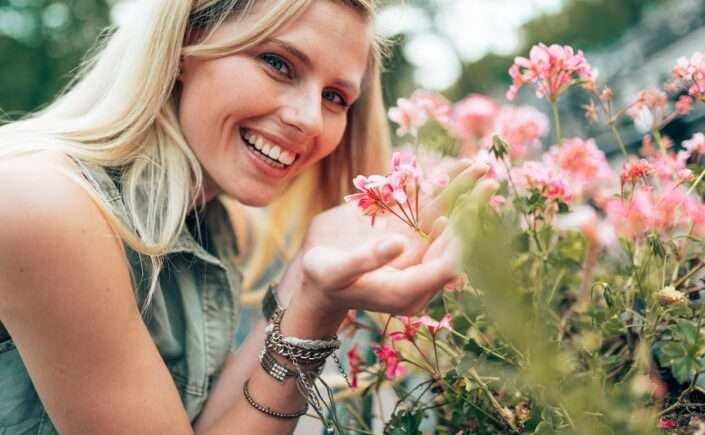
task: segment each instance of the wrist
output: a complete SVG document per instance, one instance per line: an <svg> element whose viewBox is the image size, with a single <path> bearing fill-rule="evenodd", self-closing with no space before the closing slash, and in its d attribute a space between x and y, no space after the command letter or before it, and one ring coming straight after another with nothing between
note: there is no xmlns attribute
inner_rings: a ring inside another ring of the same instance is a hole
<svg viewBox="0 0 705 435"><path fill-rule="evenodd" d="M301 286L299 291L294 292L282 321L282 333L286 335L309 339L315 339L323 337L331 337L337 335L337 330L347 314L347 309L338 309L319 300L310 296L315 290L304 291Z"/></svg>

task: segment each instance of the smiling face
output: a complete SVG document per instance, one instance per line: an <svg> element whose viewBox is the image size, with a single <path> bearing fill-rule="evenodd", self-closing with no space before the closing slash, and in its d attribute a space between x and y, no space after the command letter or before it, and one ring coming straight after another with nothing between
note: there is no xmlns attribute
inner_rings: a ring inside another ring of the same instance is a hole
<svg viewBox="0 0 705 435"><path fill-rule="evenodd" d="M272 202L294 177L332 152L340 142L346 127L348 107L359 97L361 83L367 67L370 44L367 21L358 11L337 1L329 0L316 0L296 18L261 43L242 52L210 60L191 58L184 59L180 81L182 86L179 104L179 119L183 133L199 161L204 173L204 186L207 200L222 191L245 205L264 206ZM249 17L224 23L207 42L216 43L226 39L240 28L256 21L259 16L255 10Z"/></svg>

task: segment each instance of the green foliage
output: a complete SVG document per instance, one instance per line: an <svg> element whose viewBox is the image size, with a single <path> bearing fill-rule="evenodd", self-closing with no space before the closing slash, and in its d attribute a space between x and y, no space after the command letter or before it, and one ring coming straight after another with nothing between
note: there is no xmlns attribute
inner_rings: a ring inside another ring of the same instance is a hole
<svg viewBox="0 0 705 435"><path fill-rule="evenodd" d="M53 99L68 82L74 70L90 47L94 46L99 34L109 23L110 2L105 0L82 0L60 1L38 0L0 0L0 57L3 61L0 65L0 75L5 79L0 82L0 112L13 118L46 104Z"/></svg>

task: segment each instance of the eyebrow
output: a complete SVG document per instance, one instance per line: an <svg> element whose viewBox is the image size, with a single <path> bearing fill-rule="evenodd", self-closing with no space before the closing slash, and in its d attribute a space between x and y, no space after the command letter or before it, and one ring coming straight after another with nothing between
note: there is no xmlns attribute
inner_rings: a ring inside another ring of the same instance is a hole
<svg viewBox="0 0 705 435"><path fill-rule="evenodd" d="M313 69L313 63L309 56L293 45L280 39L274 38L270 38L264 41L266 43L271 43L278 46L300 60L305 65L310 69ZM335 85L345 88L350 92L356 95L360 94L360 86L348 80L342 79L338 79L334 81Z"/></svg>

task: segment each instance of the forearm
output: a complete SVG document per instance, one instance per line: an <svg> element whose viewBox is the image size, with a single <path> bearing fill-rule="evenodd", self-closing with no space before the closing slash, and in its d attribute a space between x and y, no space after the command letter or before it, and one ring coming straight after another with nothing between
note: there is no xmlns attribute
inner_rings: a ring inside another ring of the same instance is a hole
<svg viewBox="0 0 705 435"><path fill-rule="evenodd" d="M262 433L292 433L296 423L267 416L253 408L243 397L243 384L249 378L249 391L256 401L277 411L294 412L305 407L305 400L298 391L294 380L289 378L284 384L279 384L260 367L258 356L264 346L266 321L260 320L256 324L239 350L229 356L208 401L195 426L196 433L252 433L266 431ZM288 306L287 312L282 321L281 330L284 335L306 338L319 338L335 335L342 316L322 315L318 309L294 294L300 295L302 291L300 277L296 272L298 256L283 278L280 287L279 293L283 306ZM280 359L280 363L288 365L284 361ZM254 431L244 430L248 427Z"/></svg>

